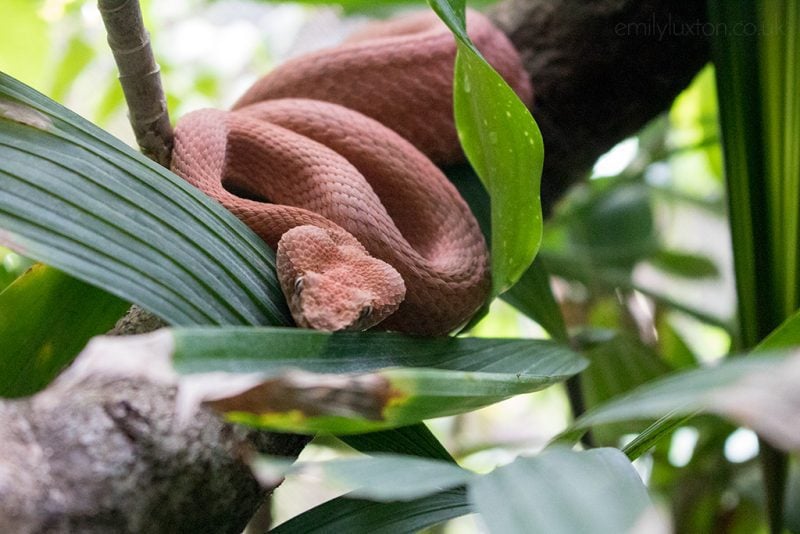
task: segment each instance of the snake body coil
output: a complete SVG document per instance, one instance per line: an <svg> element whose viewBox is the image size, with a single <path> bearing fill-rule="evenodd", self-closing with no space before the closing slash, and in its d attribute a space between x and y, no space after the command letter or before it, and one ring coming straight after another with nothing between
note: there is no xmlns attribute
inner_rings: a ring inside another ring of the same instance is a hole
<svg viewBox="0 0 800 534"><path fill-rule="evenodd" d="M326 330L363 329L380 322L382 328L430 335L447 333L465 322L485 302L490 286L488 253L480 229L461 196L433 162L443 165L463 160L452 117L452 77L456 46L452 35L432 14L425 14L376 25L339 47L291 60L260 80L235 104L233 111L200 110L183 117L176 126L172 170L229 209L277 251L278 274L295 321L301 326ZM526 102L532 98L529 83L517 53L504 35L479 13L468 13L469 35L486 58Z"/></svg>

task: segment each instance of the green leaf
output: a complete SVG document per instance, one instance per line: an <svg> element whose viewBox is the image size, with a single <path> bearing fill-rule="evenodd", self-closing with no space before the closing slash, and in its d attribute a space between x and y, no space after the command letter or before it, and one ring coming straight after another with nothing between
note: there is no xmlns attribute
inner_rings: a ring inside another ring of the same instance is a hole
<svg viewBox="0 0 800 534"><path fill-rule="evenodd" d="M381 453L394 453L410 455L455 463L455 461L446 449L436 438L424 423L383 431L345 436L340 437L346 444L361 452L368 454Z"/></svg>
<svg viewBox="0 0 800 534"><path fill-rule="evenodd" d="M332 333L296 328L252 328L238 327L173 329L175 341L174 365L181 374L212 372L251 373L273 374L289 367L293 367L316 373L360 373L395 367L424 367L443 370L484 372L501 374L512 368L527 377L568 376L585 368L585 360L568 348L547 340L522 339L458 338L446 337L426 338L386 332L344 332Z"/></svg>
<svg viewBox="0 0 800 534"><path fill-rule="evenodd" d="M290 318L274 274L274 255L258 237L223 208L173 174L150 161L85 120L10 77L0 74L0 229L0 242L24 255L35 258L124 299L140 305L173 324L288 324Z"/></svg>
<svg viewBox="0 0 800 534"><path fill-rule="evenodd" d="M569 337L561 310L552 292L549 275L542 258L538 257L515 285L504 294L501 298L535 321L541 326L556 340L563 343L568 343Z"/></svg>
<svg viewBox="0 0 800 534"><path fill-rule="evenodd" d="M625 268L618 266L594 264L587 255L580 255L573 251L567 254L563 253L551 244L547 248L543 247L540 256L549 271L553 274L567 279L579 281L591 287L613 292L615 288L635 290L653 299L658 303L696 318L702 322L717 326L731 333L736 331L735 326L730 319L673 298L667 291L659 292L650 287L635 283L631 278L630 268Z"/></svg>
<svg viewBox="0 0 800 534"><path fill-rule="evenodd" d="M286 474L307 473L326 484L350 490L347 495L353 498L362 498L380 502L409 501L463 485L476 474L449 462L392 454L385 454L362 458L334 460L321 462L301 462L293 464ZM253 468L258 472L258 461Z"/></svg>
<svg viewBox="0 0 800 534"><path fill-rule="evenodd" d="M532 532L572 534L576 533L617 534L630 531L651 503L644 484L626 457L616 449L603 448L580 452L563 449L550 449L535 457L521 458L486 475L472 479L468 492L470 501L490 532L500 534L527 534Z"/></svg>
<svg viewBox="0 0 800 534"><path fill-rule="evenodd" d="M673 250L661 249L655 255L649 258L649 262L661 270L685 278L710 278L719 276L719 271L714 263L708 257L696 254Z"/></svg>
<svg viewBox="0 0 800 534"><path fill-rule="evenodd" d="M673 324L669 314L662 313L658 315L656 319L658 342L658 351L661 356L662 360L675 370L680 369L693 368L698 366L698 360L690 347Z"/></svg>
<svg viewBox="0 0 800 534"><path fill-rule="evenodd" d="M519 279L501 298L538 323L555 339L565 344L568 340L568 335L561 311L550 286L549 275L542 259L538 257ZM468 165L446 167L445 172L467 202L472 212L477 219L487 241L491 246L491 228L489 203L489 197L472 168ZM475 317L472 322L477 322Z"/></svg>
<svg viewBox="0 0 800 534"><path fill-rule="evenodd" d="M584 368L584 360L566 347L544 340L464 338L421 338L388 333L328 333L297 329L263 328L225 328L221 329L179 329L174 331L174 365L178 371L186 374L214 372L243 373L261 373L266 379L234 401L230 398L217 406L237 420L269 428L303 432L327 431L336 434L358 433L418 423L425 419L469 411L518 394L539 390L572 376ZM336 375L296 375L286 369L299 369L316 373L340 373ZM278 400L269 398L270 389L283 392Z"/></svg>
<svg viewBox="0 0 800 534"><path fill-rule="evenodd" d="M566 253L575 261L581 262L589 269L608 267L630 268L635 262L651 255L658 249L648 188L636 183L617 182L609 186L601 186L593 183L571 193L572 200L567 213L558 215L559 222L565 226L567 242L569 249Z"/></svg>
<svg viewBox="0 0 800 534"><path fill-rule="evenodd" d="M485 475L479 475L445 462L403 457L397 455L296 465L288 468L290 472L310 472L326 483L358 487L352 493L314 508L277 527L273 532L411 532L476 510L491 532L506 534L537 532L558 533L590 532L605 533L627 532L639 519L651 502L642 481L625 456L615 449L596 449L586 452L576 452L565 449L550 449L533 458L520 458ZM352 499L356 494L374 501L403 501L378 504ZM469 504L461 487L440 491L445 488L467 484Z"/></svg>
<svg viewBox="0 0 800 534"><path fill-rule="evenodd" d="M684 424L696 413L691 411L688 415L681 415L685 413L681 408L662 415L659 420L653 423L625 447L625 453L632 459L654 446L663 438L670 434L672 430ZM800 310L788 319L757 346L752 354L768 354L772 351L800 345Z"/></svg>
<svg viewBox="0 0 800 534"><path fill-rule="evenodd" d="M797 205L800 194L800 95L796 88L800 79L800 6L795 0L762 0L754 2L709 1L709 20L718 27L754 27L758 32L713 32L712 55L716 68L720 115L741 335L738 346L751 349L800 306L800 210ZM766 484L767 507L772 531L781 531L787 464L787 458L768 446L763 446L760 451Z"/></svg>
<svg viewBox="0 0 800 534"><path fill-rule="evenodd" d="M759 28L759 32L715 32L712 41L718 92L737 288L743 348L753 347L800 305L800 266L797 251L800 244L800 211L797 206L800 192L800 94L795 89L800 78L800 41L796 38L800 31L800 6L793 0L734 2L713 1L709 3L709 14L713 23L727 27L752 25Z"/></svg>
<svg viewBox="0 0 800 534"><path fill-rule="evenodd" d="M795 346L800 346L800 309L788 318L777 328L763 340L759 344L754 351L754 353L761 353L772 350L788 348Z"/></svg>
<svg viewBox="0 0 800 534"><path fill-rule="evenodd" d="M465 10L464 0L429 0L433 9L456 36L458 48L454 78L454 102L456 123L461 143L467 157L489 192L491 200L492 258L493 294L498 295L513 285L524 273L535 257L541 241L542 229L542 217L539 193L544 152L541 134L530 113L514 92L483 58L466 33Z"/></svg>
<svg viewBox="0 0 800 534"><path fill-rule="evenodd" d="M623 334L617 334L610 339L582 352L590 362L589 366L581 375L580 384L587 410L602 404L612 398L632 390L641 385L662 376L671 369L649 348L636 339ZM628 433L639 429L637 424L633 428L628 424L601 428L592 436L600 443L614 445L621 434Z"/></svg>
<svg viewBox="0 0 800 534"><path fill-rule="evenodd" d="M662 376L670 370L668 366L660 360L655 352L637 339L625 334L617 334L609 339L583 351L590 363L589 367L582 375L583 388L587 403L591 408L638 386Z"/></svg>
<svg viewBox="0 0 800 534"><path fill-rule="evenodd" d="M686 424L694 415L676 417L671 413L660 418L644 430L639 434L623 448L623 452L627 455L629 459L634 460L655 446L659 441L672 433L672 431Z"/></svg>
<svg viewBox="0 0 800 534"><path fill-rule="evenodd" d="M102 333L111 328L129 304L99 289L43 265L35 265L0 294L0 341L3 345L0 360L0 397L16 397L33 394L48 383L72 360L91 337Z"/></svg>
<svg viewBox="0 0 800 534"><path fill-rule="evenodd" d="M302 533L306 534L325 533L340 533L409 534L415 533L425 528L472 512L471 507L467 501L466 491L461 487L405 502L381 503L344 497L337 498L322 504L278 526L269 532L275 534Z"/></svg>
<svg viewBox="0 0 800 534"><path fill-rule="evenodd" d="M17 254L9 249L4 247L0 247L0 292L4 289L23 273L26 270L34 264L33 260L24 257Z"/></svg>
<svg viewBox="0 0 800 534"><path fill-rule="evenodd" d="M800 378L800 356L794 353L762 355L756 358L741 358L729 359L716 367L679 373L643 386L580 417L562 436L574 439L590 426L633 420L662 417L664 421L648 430L653 435L664 435L663 427L671 424L668 419L703 411L717 414L755 430L779 447L789 450L800 450L800 441L795 430L800 424L797 407L800 402L797 393L796 383Z"/></svg>

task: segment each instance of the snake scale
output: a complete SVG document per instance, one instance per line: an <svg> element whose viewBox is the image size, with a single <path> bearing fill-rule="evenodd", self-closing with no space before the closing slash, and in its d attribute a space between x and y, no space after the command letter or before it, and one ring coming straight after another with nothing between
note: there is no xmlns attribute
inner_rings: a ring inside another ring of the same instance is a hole
<svg viewBox="0 0 800 534"><path fill-rule="evenodd" d="M255 83L229 111L206 109L189 113L176 124L172 170L222 204L276 250L278 277L297 326L326 330L364 329L380 323L380 328L427 335L446 334L461 325L481 307L491 287L487 246L477 223L466 204L438 167L463 160L452 113L452 82L456 45L452 35L431 12L375 24L337 47L302 56L283 64ZM532 90L518 54L504 34L483 15L470 11L467 20L468 33L478 49L527 104Z"/></svg>

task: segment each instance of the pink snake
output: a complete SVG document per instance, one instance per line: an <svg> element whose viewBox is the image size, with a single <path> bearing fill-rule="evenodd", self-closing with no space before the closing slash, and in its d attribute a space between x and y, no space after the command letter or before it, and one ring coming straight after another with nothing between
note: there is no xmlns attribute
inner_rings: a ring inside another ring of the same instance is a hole
<svg viewBox="0 0 800 534"><path fill-rule="evenodd" d="M463 161L452 114L452 81L456 44L450 32L431 12L373 25L341 46L289 61L255 83L230 111L200 110L183 117L176 126L172 170L230 210L277 251L277 272L295 322L300 326L324 330L365 329L378 323L384 329L429 335L445 334L464 324L483 305L490 289L489 260L484 238L468 206L437 166ZM526 103L532 98L530 84L517 53L504 34L480 13L468 12L468 33L480 51Z"/></svg>

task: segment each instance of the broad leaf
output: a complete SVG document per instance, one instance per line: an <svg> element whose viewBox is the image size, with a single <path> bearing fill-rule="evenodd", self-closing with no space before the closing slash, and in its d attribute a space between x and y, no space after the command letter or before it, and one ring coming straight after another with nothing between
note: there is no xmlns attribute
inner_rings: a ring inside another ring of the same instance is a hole
<svg viewBox="0 0 800 534"><path fill-rule="evenodd" d="M45 386L70 362L91 337L102 333L110 329L129 305L124 301L101 290L44 265L36 265L0 293L0 341L3 345L0 360L0 397L14 397L32 394Z"/></svg>
<svg viewBox="0 0 800 534"><path fill-rule="evenodd" d="M486 475L476 478L470 483L468 492L470 501L492 534L527 534L533 532L553 534L572 534L582 532L597 534L617 534L628 531L635 526L651 503L644 484L626 457L616 449L602 448L584 452L577 452L565 449L550 449L533 458L521 458Z"/></svg>
<svg viewBox="0 0 800 534"><path fill-rule="evenodd" d="M454 97L455 117L460 140L468 159L479 175L491 198L492 266L493 292L496 296L511 287L523 274L535 257L541 241L542 229L542 215L539 195L541 174L544 155L541 134L530 113L514 92L483 58L466 33L465 0L428 0L432 7L456 37L458 49L454 77Z"/></svg>
<svg viewBox="0 0 800 534"><path fill-rule="evenodd" d="M175 175L153 163L87 121L8 76L0 74L0 243L141 306L174 324L288 324L289 318L274 273L273 255L266 245L236 218Z"/></svg>
<svg viewBox="0 0 800 534"><path fill-rule="evenodd" d="M334 333L292 328L255 328L225 327L221 328L183 328L173 330L175 342L174 362L177 370L184 374L207 372L256 373L273 374L289 367L293 367L316 373L357 373L395 367L425 367L433 369L501 374L513 371L517 382L530 378L566 377L583 369L586 362L570 349L547 340L523 339L457 338L446 337L428 338L383 332L346 332Z"/></svg>
<svg viewBox="0 0 800 534"><path fill-rule="evenodd" d="M541 257L537 257L531 265L511 288L500 296L501 298L538 323L555 339L565 344L568 340L568 335L561 311L550 287L549 275ZM468 164L445 168L446 175L455 185L477 219L487 241L491 245L491 229L489 197L474 171ZM472 319L472 326L482 317L478 316Z"/></svg>
<svg viewBox="0 0 800 534"><path fill-rule="evenodd" d="M329 486L352 489L351 493L310 510L277 527L276 532L413 532L441 521L471 512L479 512L481 521L494 533L509 534L534 532L561 533L585 532L612 533L626 532L642 522L642 516L651 503L644 485L626 457L615 449L596 449L585 453L563 449L550 449L533 458L520 458L485 475L473 473L446 462L392 455L290 465L283 460L259 460L253 467L259 479L272 481L287 473L306 473ZM470 504L464 498L462 485L466 485ZM384 503L371 504L353 497Z"/></svg>
<svg viewBox="0 0 800 534"><path fill-rule="evenodd" d="M559 213L543 247L542 254L549 248L556 254L567 257L570 262L578 263L586 271L617 268L627 271L638 261L650 256L658 249L650 197L648 189L639 183L616 181L586 184L573 191L568 206ZM563 245L556 248L549 245L560 232L564 234Z"/></svg>

